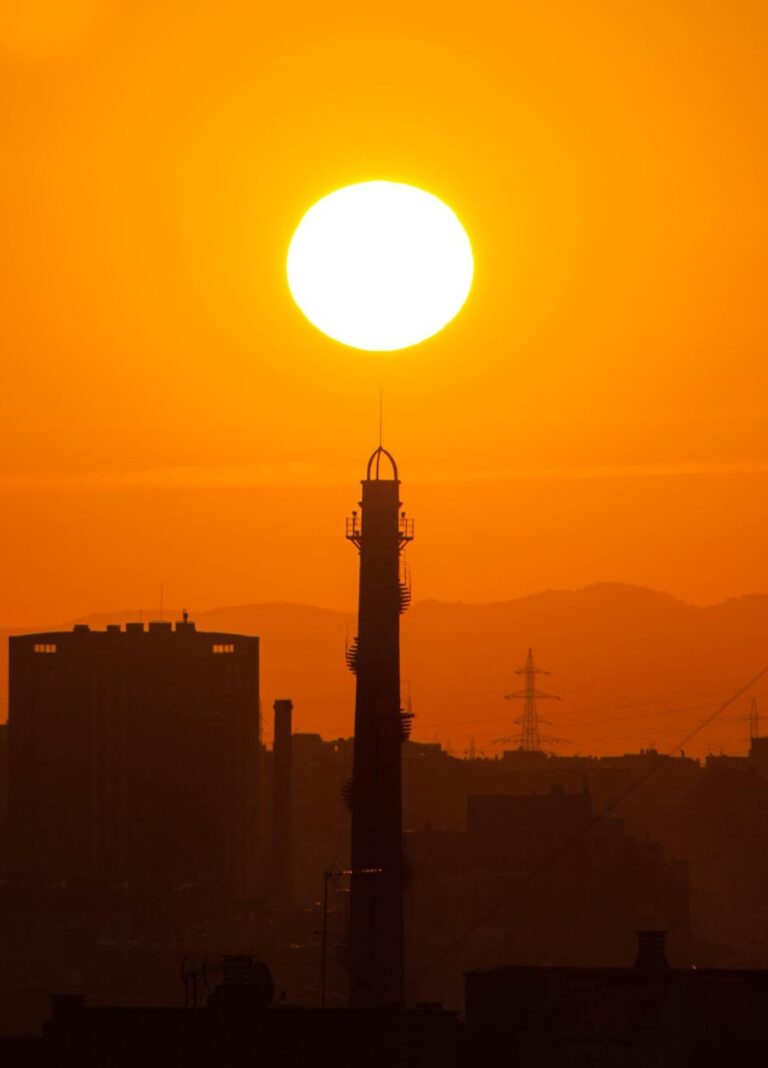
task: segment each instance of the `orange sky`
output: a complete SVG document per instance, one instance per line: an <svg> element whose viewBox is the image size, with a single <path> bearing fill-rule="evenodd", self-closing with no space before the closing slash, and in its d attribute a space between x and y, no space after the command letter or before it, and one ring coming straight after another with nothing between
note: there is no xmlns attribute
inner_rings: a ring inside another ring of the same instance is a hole
<svg viewBox="0 0 768 1068"><path fill-rule="evenodd" d="M401 462L406 503L418 522L412 557L415 597L484 600L610 579L644 583L702 603L768 587L768 466L765 280L768 219L768 10L762 0L500 3L282 4L154 0L30 0L0 9L2 386L0 393L0 625L62 620L89 610L155 604L161 580L171 602L193 608L278 598L348 608L354 603L354 558L342 539L343 521L375 436L379 386L385 390L386 440ZM467 306L450 328L415 349L388 355L356 354L321 336L295 310L284 282L284 254L294 226L311 202L337 186L371 177L408 181L434 191L458 211L474 244L477 280Z"/></svg>

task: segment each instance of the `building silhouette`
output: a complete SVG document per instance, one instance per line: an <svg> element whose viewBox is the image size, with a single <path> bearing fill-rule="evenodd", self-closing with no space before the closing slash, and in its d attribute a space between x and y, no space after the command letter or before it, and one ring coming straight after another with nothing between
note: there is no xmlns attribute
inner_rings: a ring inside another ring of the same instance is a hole
<svg viewBox="0 0 768 1068"><path fill-rule="evenodd" d="M556 784L548 793L468 795L465 831L430 829L405 833L406 848L415 873L408 891L408 944L410 965L417 976L430 969L415 991L419 997L438 995L453 1008L461 1003L460 972L511 960L520 965L554 964L590 966L620 965L632 950L632 931L652 924L668 928L674 960L691 964L688 869L684 863L666 856L659 845L628 835L620 818L595 816L591 795L584 789L570 794ZM463 932L472 932L443 958L440 947L450 946Z"/></svg>
<svg viewBox="0 0 768 1068"><path fill-rule="evenodd" d="M688 859L692 885L692 916L700 943L699 963L744 967L764 967L768 959L768 915L766 911L764 887L768 878L768 857L765 846L768 835L768 779L751 758L727 757L709 757L697 783L670 814L665 837L671 848Z"/></svg>
<svg viewBox="0 0 768 1068"><path fill-rule="evenodd" d="M130 623L97 631L78 625L71 631L18 636L10 638L9 783L11 853L14 870L33 878L166 891L191 884L238 897L252 892L255 878L258 817L259 685L259 639L198 630L185 616L181 622Z"/></svg>
<svg viewBox="0 0 768 1068"><path fill-rule="evenodd" d="M719 1066L725 1064L761 1064L768 1055L768 1029L765 1012L768 995L768 971L755 969L670 968L664 948L664 931L638 930L638 948L634 966L601 968L551 966L537 967L508 966L472 971L466 974L466 1040L463 1063L542 1068L570 1065L591 1065L602 1068L631 1064L638 1066Z"/></svg>
<svg viewBox="0 0 768 1068"><path fill-rule="evenodd" d="M270 972L263 963L241 956L225 957L222 982L209 994L203 1007L159 1007L92 1005L79 996L54 996L50 1020L44 1025L42 1040L27 1055L38 1054L36 1062L61 1068L133 1068L137 1065L198 1066L202 1068L305 1068L358 1068L362 1063L370 1068L433 1068L458 1068L459 1043L457 1015L425 1007L387 1013L385 1027L378 1009L316 1009L272 1002L274 991ZM0 1040L0 1058L6 1051Z"/></svg>
<svg viewBox="0 0 768 1068"><path fill-rule="evenodd" d="M409 717L401 709L399 637L400 614L409 600L408 588L401 580L401 552L413 536L413 525L401 511L399 474L393 457L379 445L370 458L362 485L361 513L353 512L347 523L347 538L358 548L360 559L358 634L347 658L356 675L356 691L353 772L349 799L351 803L351 884L349 957L351 1006L402 1005L405 997L404 979L403 878L401 779L401 746L408 733Z"/></svg>

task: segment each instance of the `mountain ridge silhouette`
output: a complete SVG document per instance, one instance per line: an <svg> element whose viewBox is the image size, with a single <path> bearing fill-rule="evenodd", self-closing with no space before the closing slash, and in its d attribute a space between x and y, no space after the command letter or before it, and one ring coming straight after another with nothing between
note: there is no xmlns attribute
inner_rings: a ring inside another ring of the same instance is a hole
<svg viewBox="0 0 768 1068"><path fill-rule="evenodd" d="M768 594L748 594L705 606L691 605L670 594L641 586L605 581L578 589L549 589L514 599L477 603L437 600L416 601L403 618L403 702L413 699L415 740L450 742L455 752L467 749L471 740L489 755L515 743L494 744L494 738L514 738L520 702L504 701L503 695L521 688L516 673L531 646L538 664L553 673L540 687L562 699L541 703L540 714L552 723L544 732L571 740L561 752L622 752L655 746L665 751L768 660ZM275 697L293 697L297 729L335 737L351 735L354 681L345 664L345 645L355 633L355 613L283 601L220 607L191 614L199 630L225 630L260 635L265 738L270 739L270 704ZM749 695L703 734L696 751L746 750ZM74 621L100 627L141 617L136 610L90 613ZM4 707L7 687L7 630L3 631L0 670ZM15 632L65 629L72 625L27 628ZM180 618L180 609L165 609L165 619ZM160 617L158 609L140 615L146 621ZM768 685L756 694L768 705Z"/></svg>

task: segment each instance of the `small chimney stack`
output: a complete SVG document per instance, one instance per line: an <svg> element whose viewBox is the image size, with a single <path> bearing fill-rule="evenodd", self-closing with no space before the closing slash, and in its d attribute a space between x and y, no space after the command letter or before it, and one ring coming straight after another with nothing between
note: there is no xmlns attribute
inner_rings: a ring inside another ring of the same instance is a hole
<svg viewBox="0 0 768 1068"><path fill-rule="evenodd" d="M292 744L292 701L288 699L274 700L273 781L272 895L275 902L286 906L292 902L293 890L293 847Z"/></svg>
<svg viewBox="0 0 768 1068"><path fill-rule="evenodd" d="M666 938L666 930L639 930L637 934L637 957L635 963L635 968L644 971L662 971L669 968L666 952L665 942Z"/></svg>

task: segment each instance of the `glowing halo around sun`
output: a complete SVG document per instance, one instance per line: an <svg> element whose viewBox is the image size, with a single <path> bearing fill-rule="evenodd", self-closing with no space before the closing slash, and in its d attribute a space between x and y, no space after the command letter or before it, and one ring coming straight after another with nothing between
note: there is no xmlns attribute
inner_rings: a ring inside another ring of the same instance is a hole
<svg viewBox="0 0 768 1068"><path fill-rule="evenodd" d="M411 185L386 181L371 181L343 187L317 201L302 218L291 240L287 260L288 285L295 301L310 322L328 336L348 346L368 351L391 351L415 345L437 333L458 314L471 289L474 266L470 241L456 214L436 196Z"/></svg>

